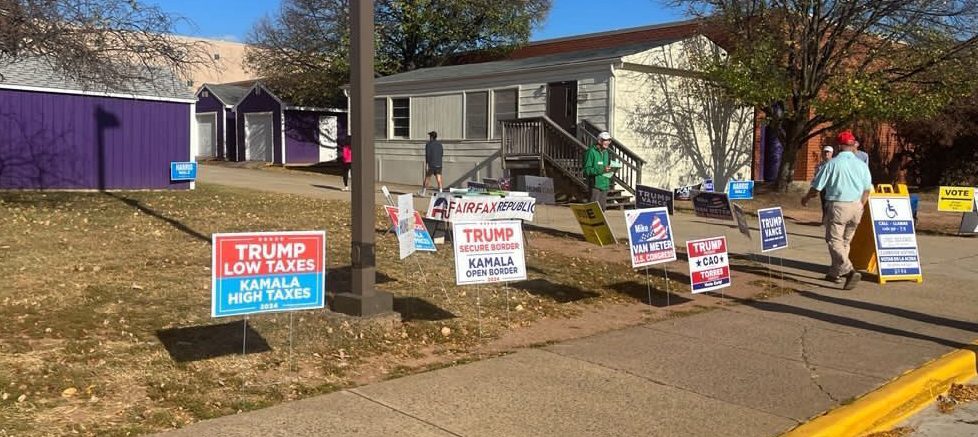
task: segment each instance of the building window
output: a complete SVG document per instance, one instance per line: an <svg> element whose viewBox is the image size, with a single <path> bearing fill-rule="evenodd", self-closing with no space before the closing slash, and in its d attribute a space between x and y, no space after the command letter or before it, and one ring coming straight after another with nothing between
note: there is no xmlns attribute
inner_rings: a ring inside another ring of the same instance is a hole
<svg viewBox="0 0 978 437"><path fill-rule="evenodd" d="M488 139L488 91L483 92L470 92L466 93L465 111L465 137L468 139Z"/></svg>
<svg viewBox="0 0 978 437"><path fill-rule="evenodd" d="M388 125L387 120L388 115L387 108L387 98L378 98L374 100L374 139L387 139L387 129Z"/></svg>
<svg viewBox="0 0 978 437"><path fill-rule="evenodd" d="M397 98L391 99L392 105L392 113L393 137L398 138L408 138L410 130L410 98Z"/></svg>
<svg viewBox="0 0 978 437"><path fill-rule="evenodd" d="M493 91L494 97L493 124L493 138L499 138L501 133L500 120L514 119L518 117L518 89L502 89Z"/></svg>

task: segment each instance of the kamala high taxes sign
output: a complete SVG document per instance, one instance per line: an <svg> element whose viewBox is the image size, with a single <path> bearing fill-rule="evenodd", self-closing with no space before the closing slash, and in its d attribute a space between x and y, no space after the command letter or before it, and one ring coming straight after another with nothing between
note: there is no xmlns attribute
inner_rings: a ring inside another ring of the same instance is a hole
<svg viewBox="0 0 978 437"><path fill-rule="evenodd" d="M212 270L212 317L223 317L258 313L323 308L325 304L325 231L320 231L214 234L212 238L213 247Z"/></svg>

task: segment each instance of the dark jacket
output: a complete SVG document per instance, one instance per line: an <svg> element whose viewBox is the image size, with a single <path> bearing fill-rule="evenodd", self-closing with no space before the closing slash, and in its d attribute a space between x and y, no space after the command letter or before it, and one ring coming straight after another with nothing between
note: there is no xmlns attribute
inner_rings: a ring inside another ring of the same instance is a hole
<svg viewBox="0 0 978 437"><path fill-rule="evenodd" d="M438 168L442 167L443 149L443 145L436 140L429 140L425 146L425 161L428 166L434 168Z"/></svg>

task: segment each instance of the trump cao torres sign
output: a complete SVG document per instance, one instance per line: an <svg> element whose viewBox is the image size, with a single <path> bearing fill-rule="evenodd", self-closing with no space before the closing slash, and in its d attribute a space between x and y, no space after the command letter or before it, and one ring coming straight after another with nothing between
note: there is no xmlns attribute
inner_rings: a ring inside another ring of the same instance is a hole
<svg viewBox="0 0 978 437"><path fill-rule="evenodd" d="M222 317L259 313L323 308L325 304L325 231L301 231L295 232L213 234L212 299L212 317Z"/></svg>

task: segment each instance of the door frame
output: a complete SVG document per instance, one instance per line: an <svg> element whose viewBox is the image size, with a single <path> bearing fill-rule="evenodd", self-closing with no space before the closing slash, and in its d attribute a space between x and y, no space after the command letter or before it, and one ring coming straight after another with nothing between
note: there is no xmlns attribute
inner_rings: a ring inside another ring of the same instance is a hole
<svg viewBox="0 0 978 437"><path fill-rule="evenodd" d="M578 121L578 107L577 103L578 89L579 84L577 80L568 80L564 81L549 82L546 84L547 94L545 104L545 114L552 119L559 125L560 125L559 121L550 116L551 110L552 85L568 85L567 88L570 91L566 103L568 108L572 110L572 113L569 122L576 128ZM575 131L569 131L570 135L575 135Z"/></svg>
<svg viewBox="0 0 978 437"><path fill-rule="evenodd" d="M273 130L269 136L271 140L269 146L272 153L272 158L271 162L274 162L274 111L264 111L262 112L254 112L244 113L244 124L243 122L245 149L245 161L250 161L250 156L249 137L247 128L248 126L248 116L261 116L268 115L270 120L269 127Z"/></svg>
<svg viewBox="0 0 978 437"><path fill-rule="evenodd" d="M195 114L195 122L197 122L197 117L202 116L212 116L214 120L213 127L213 131L212 150L210 155L200 155L200 144L198 144L197 152L198 156L207 156L212 158L218 156L217 153L219 145L218 142L218 134L219 128L218 121L218 112L213 111L209 112L199 112ZM199 121L198 123L198 136L199 134Z"/></svg>

